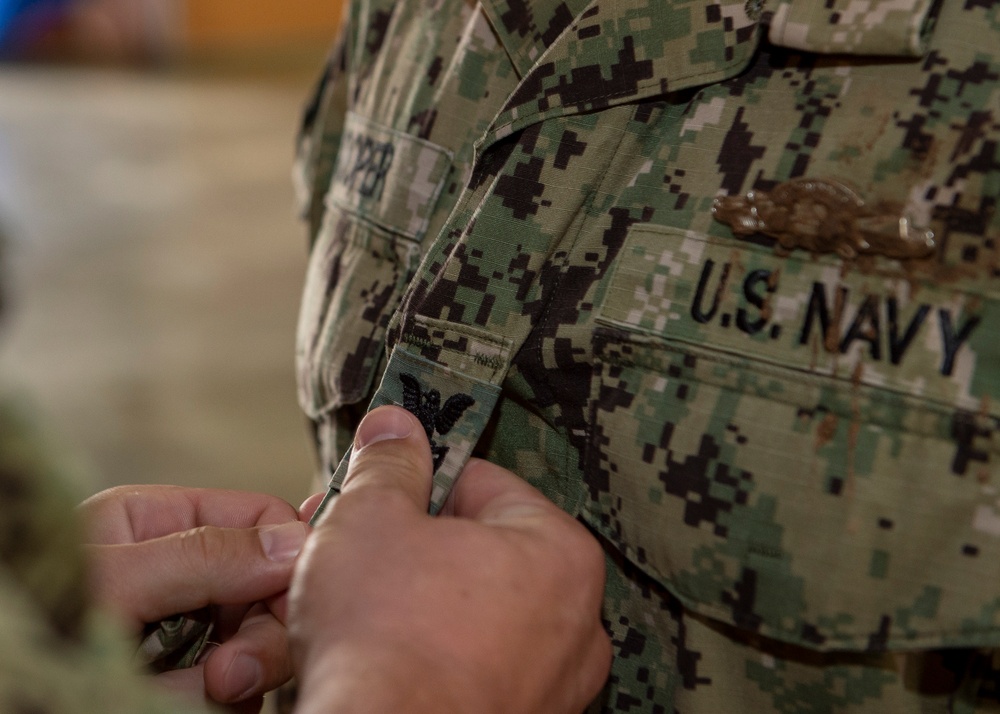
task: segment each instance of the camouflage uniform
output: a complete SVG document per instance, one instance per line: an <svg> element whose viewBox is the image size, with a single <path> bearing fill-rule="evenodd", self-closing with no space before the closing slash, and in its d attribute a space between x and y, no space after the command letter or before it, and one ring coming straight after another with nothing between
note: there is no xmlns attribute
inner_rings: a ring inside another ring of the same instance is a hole
<svg viewBox="0 0 1000 714"><path fill-rule="evenodd" d="M88 610L81 543L82 533L73 514L74 495L17 404L0 394L0 605L0 712L7 714L141 714L194 713L202 709L172 701L138 676L134 660L115 626Z"/></svg>
<svg viewBox="0 0 1000 714"><path fill-rule="evenodd" d="M305 119L298 172L313 243L296 348L302 406L314 421L321 459L335 494L353 427L368 404L401 403L419 415L434 445L437 507L470 453L513 469L587 524L606 545L609 568L605 616L617 650L612 676L595 712L967 712L1000 710L1000 332L1000 3L996 0L530 0L351 1L346 28Z"/></svg>

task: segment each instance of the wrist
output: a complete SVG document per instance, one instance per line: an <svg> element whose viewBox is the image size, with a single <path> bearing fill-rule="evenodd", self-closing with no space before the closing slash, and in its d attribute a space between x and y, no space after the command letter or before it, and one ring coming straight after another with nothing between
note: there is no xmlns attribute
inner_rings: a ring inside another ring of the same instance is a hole
<svg viewBox="0 0 1000 714"><path fill-rule="evenodd" d="M469 712L486 712L479 696L460 673L449 671L445 664L412 648L395 644L391 646L352 646L341 644L307 660L299 673L299 701L296 714L373 714L377 712L404 712L408 714L465 714Z"/></svg>

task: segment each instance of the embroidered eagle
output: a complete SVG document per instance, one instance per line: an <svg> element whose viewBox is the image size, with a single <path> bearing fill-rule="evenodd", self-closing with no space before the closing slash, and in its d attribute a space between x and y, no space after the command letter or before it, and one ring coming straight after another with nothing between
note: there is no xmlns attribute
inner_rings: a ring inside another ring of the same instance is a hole
<svg viewBox="0 0 1000 714"><path fill-rule="evenodd" d="M417 378L410 374L400 373L399 378L403 386L403 406L417 417L424 428L430 444L435 472L438 470L449 450L447 446L437 444L433 438L435 431L441 436L447 435L464 413L476 401L470 395L462 393L452 395L441 406L441 394L437 389L422 390L421 385Z"/></svg>

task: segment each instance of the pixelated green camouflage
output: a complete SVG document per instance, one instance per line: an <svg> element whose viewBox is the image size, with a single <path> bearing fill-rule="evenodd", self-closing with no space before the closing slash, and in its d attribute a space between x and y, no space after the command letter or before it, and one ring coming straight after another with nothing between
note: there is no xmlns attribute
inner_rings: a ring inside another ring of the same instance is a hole
<svg viewBox="0 0 1000 714"><path fill-rule="evenodd" d="M1000 710L1000 170L1000 2L986 0L684 1L443 0L432 4L357 1L307 124L300 159L315 240L299 333L300 395L315 424L326 479L331 477L369 400L402 402L401 380L381 375L401 355L421 358L420 393L463 394L474 384L499 390L491 415L469 408L453 425L456 447L509 467L590 526L605 544L609 567L605 618L617 652L611 677L593 712L972 712ZM417 144L426 156L452 156L447 172L436 162L408 192L397 192ZM373 198L379 186L396 186L392 206ZM450 482L462 465L443 463L437 482ZM336 136L351 138L333 159ZM418 217L424 233L405 230Z"/></svg>
<svg viewBox="0 0 1000 714"><path fill-rule="evenodd" d="M37 608L49 618L55 630L70 639L79 635L88 601L85 579L85 568L80 547L82 532L73 518L66 520L66 513L75 506L76 500L69 484L58 477L59 469L53 454L47 453L37 429L28 415L28 409L20 400L5 394L0 394L0 560L0 564L11 579L20 583Z"/></svg>

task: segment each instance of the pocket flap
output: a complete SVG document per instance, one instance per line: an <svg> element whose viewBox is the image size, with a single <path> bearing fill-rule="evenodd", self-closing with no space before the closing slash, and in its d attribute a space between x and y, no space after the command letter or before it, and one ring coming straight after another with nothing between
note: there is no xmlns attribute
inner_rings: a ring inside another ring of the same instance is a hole
<svg viewBox="0 0 1000 714"><path fill-rule="evenodd" d="M818 650L873 650L1000 645L1000 415L997 411L996 308L994 299L926 285L910 303L869 275L845 275L822 260L798 259L703 236L642 226L631 231L605 298L594 340L595 361L585 478L590 492L584 518L695 612L769 637ZM970 329L947 375L941 373L941 330L915 316L962 307L964 316L980 314L982 335ZM828 314L825 332L845 327L830 353L819 340L801 339L810 314L820 334L816 284L856 289ZM885 329L894 319L897 341L891 350ZM891 296L900 298L896 318L888 314Z"/></svg>
<svg viewBox="0 0 1000 714"><path fill-rule="evenodd" d="M420 138L379 124L350 111L347 115L327 202L389 230L419 241L426 232L429 221L452 165L453 154L445 148Z"/></svg>
<svg viewBox="0 0 1000 714"><path fill-rule="evenodd" d="M779 0L770 25L769 40L776 45L817 53L919 57L925 53L933 27L935 0L870 0L864 3L853 0L832 0L824 3L813 0Z"/></svg>

